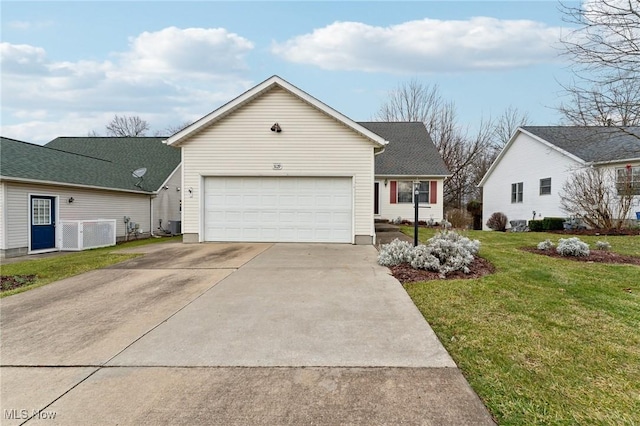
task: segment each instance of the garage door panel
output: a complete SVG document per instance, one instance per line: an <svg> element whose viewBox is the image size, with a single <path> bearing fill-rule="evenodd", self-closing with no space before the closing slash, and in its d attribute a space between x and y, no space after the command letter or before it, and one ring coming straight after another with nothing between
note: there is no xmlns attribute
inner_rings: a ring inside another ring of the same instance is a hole
<svg viewBox="0 0 640 426"><path fill-rule="evenodd" d="M352 187L351 178L316 178L294 177L271 178L267 177L210 177L205 179L205 241L322 242L352 242Z"/></svg>

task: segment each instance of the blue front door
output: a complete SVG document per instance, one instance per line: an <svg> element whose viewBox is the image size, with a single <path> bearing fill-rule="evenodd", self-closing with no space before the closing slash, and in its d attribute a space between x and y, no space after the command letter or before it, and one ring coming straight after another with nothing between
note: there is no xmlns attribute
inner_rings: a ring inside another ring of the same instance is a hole
<svg viewBox="0 0 640 426"><path fill-rule="evenodd" d="M30 204L31 224L31 251L55 248L55 225L56 221L55 212L55 197L39 196L31 196Z"/></svg>

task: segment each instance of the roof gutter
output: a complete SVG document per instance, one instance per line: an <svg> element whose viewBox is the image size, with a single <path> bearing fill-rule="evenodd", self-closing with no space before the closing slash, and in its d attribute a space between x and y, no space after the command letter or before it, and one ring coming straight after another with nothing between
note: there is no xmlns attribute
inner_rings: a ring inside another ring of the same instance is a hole
<svg viewBox="0 0 640 426"><path fill-rule="evenodd" d="M153 195L157 193L157 191L144 191L130 190L107 187L103 187L91 185L86 185L63 182L55 181L47 181L31 179L11 177L5 176L0 176L0 181L39 184L57 186L63 186L80 188L101 190L119 192L131 193L149 195Z"/></svg>

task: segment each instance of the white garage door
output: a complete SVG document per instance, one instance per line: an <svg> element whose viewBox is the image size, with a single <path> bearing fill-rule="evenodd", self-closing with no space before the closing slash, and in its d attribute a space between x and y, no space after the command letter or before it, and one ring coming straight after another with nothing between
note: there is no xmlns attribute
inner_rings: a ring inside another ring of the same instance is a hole
<svg viewBox="0 0 640 426"><path fill-rule="evenodd" d="M206 177L205 182L205 241L285 242L331 242L352 243L352 178L285 177Z"/></svg>

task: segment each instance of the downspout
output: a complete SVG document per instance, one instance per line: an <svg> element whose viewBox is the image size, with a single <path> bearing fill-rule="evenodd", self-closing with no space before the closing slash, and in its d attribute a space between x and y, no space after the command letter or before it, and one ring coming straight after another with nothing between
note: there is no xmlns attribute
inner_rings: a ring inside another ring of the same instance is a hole
<svg viewBox="0 0 640 426"><path fill-rule="evenodd" d="M155 197L152 193L150 196L150 204L149 202L150 208L149 214L150 216L150 237L154 237L154 233L153 216L153 201Z"/></svg>

